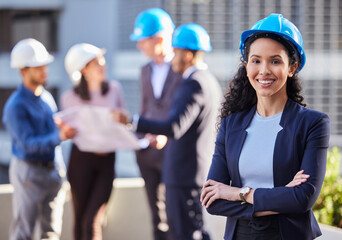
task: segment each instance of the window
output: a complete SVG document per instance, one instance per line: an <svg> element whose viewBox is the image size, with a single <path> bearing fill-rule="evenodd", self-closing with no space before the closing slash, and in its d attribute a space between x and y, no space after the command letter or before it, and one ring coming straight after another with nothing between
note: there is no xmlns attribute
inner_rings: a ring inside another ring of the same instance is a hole
<svg viewBox="0 0 342 240"><path fill-rule="evenodd" d="M13 47L18 41L22 39L31 37L36 39L43 43L49 51L53 51L53 52L57 50L57 25L58 16L59 12L55 10L19 10L1 9L0 12L0 52L10 52Z"/></svg>

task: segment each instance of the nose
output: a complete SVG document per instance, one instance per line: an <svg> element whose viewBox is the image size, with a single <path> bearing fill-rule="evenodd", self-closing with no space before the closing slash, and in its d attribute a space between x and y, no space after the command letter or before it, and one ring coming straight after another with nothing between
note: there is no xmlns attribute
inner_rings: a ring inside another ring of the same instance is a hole
<svg viewBox="0 0 342 240"><path fill-rule="evenodd" d="M260 72L259 70L260 74L265 75L269 74L270 72L269 67L267 63L262 63L260 66Z"/></svg>

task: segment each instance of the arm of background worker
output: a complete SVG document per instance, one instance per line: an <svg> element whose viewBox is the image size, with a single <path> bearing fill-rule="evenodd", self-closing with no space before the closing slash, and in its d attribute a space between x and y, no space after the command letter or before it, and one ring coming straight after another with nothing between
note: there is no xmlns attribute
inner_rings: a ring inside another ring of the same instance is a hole
<svg viewBox="0 0 342 240"><path fill-rule="evenodd" d="M8 111L7 119L5 125L6 123L6 128L17 143L29 154L34 153L46 154L54 150L55 146L59 144L61 140L59 135L59 131L57 126L54 131L48 134L37 135L33 130L28 118L26 115L26 111L18 105L16 111Z"/></svg>
<svg viewBox="0 0 342 240"><path fill-rule="evenodd" d="M181 86L176 93L170 112L169 118L164 121L160 121L150 120L140 117L137 126L137 132L141 132L164 135L168 137L172 137L176 139L180 138L189 129L199 116L203 106L204 102L204 98L202 90L200 85L197 81L193 80L186 80Z"/></svg>
<svg viewBox="0 0 342 240"><path fill-rule="evenodd" d="M59 128L59 135L61 140L63 141L68 139L72 139L77 133L76 129L62 122L61 119L55 119L55 123L58 128Z"/></svg>

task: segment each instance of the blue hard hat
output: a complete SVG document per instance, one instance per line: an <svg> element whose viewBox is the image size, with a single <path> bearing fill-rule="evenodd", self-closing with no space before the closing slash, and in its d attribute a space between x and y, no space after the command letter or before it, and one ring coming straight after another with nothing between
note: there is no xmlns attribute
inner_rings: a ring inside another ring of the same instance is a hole
<svg viewBox="0 0 342 240"><path fill-rule="evenodd" d="M144 11L139 14L136 18L134 26L134 30L132 34L130 35L130 39L133 41L137 41L154 36L155 35L159 32L164 30L172 32L175 26L171 18L168 13L161 9L157 8L152 8Z"/></svg>
<svg viewBox="0 0 342 240"><path fill-rule="evenodd" d="M248 39L252 36L259 33L271 33L283 37L286 41L291 43L294 46L299 58L299 62L298 71L300 71L303 67L305 65L306 59L305 53L303 47L303 40L301 34L296 26L292 22L285 18L280 14L272 14L267 17L255 23L250 30L244 31L241 35L241 39L239 48L244 59L246 59L245 52L245 44Z"/></svg>
<svg viewBox="0 0 342 240"><path fill-rule="evenodd" d="M193 23L187 23L189 24L184 24L178 27L175 31L173 35L172 42L172 47L177 48L196 50L200 50L208 52L210 52L212 49L210 41L210 38L206 30L201 26L197 24Z"/></svg>

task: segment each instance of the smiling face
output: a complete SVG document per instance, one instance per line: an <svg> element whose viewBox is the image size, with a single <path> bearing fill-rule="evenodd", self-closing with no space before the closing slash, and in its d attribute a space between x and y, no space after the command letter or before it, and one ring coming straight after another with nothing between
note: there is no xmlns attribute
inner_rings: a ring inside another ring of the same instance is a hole
<svg viewBox="0 0 342 240"><path fill-rule="evenodd" d="M269 38L259 38L251 44L247 61L245 64L249 81L256 92L258 99L263 98L272 98L274 101L278 98L287 98L286 86L287 78L292 77L298 65L297 63L290 66L289 63L289 57L285 47L281 43Z"/></svg>

